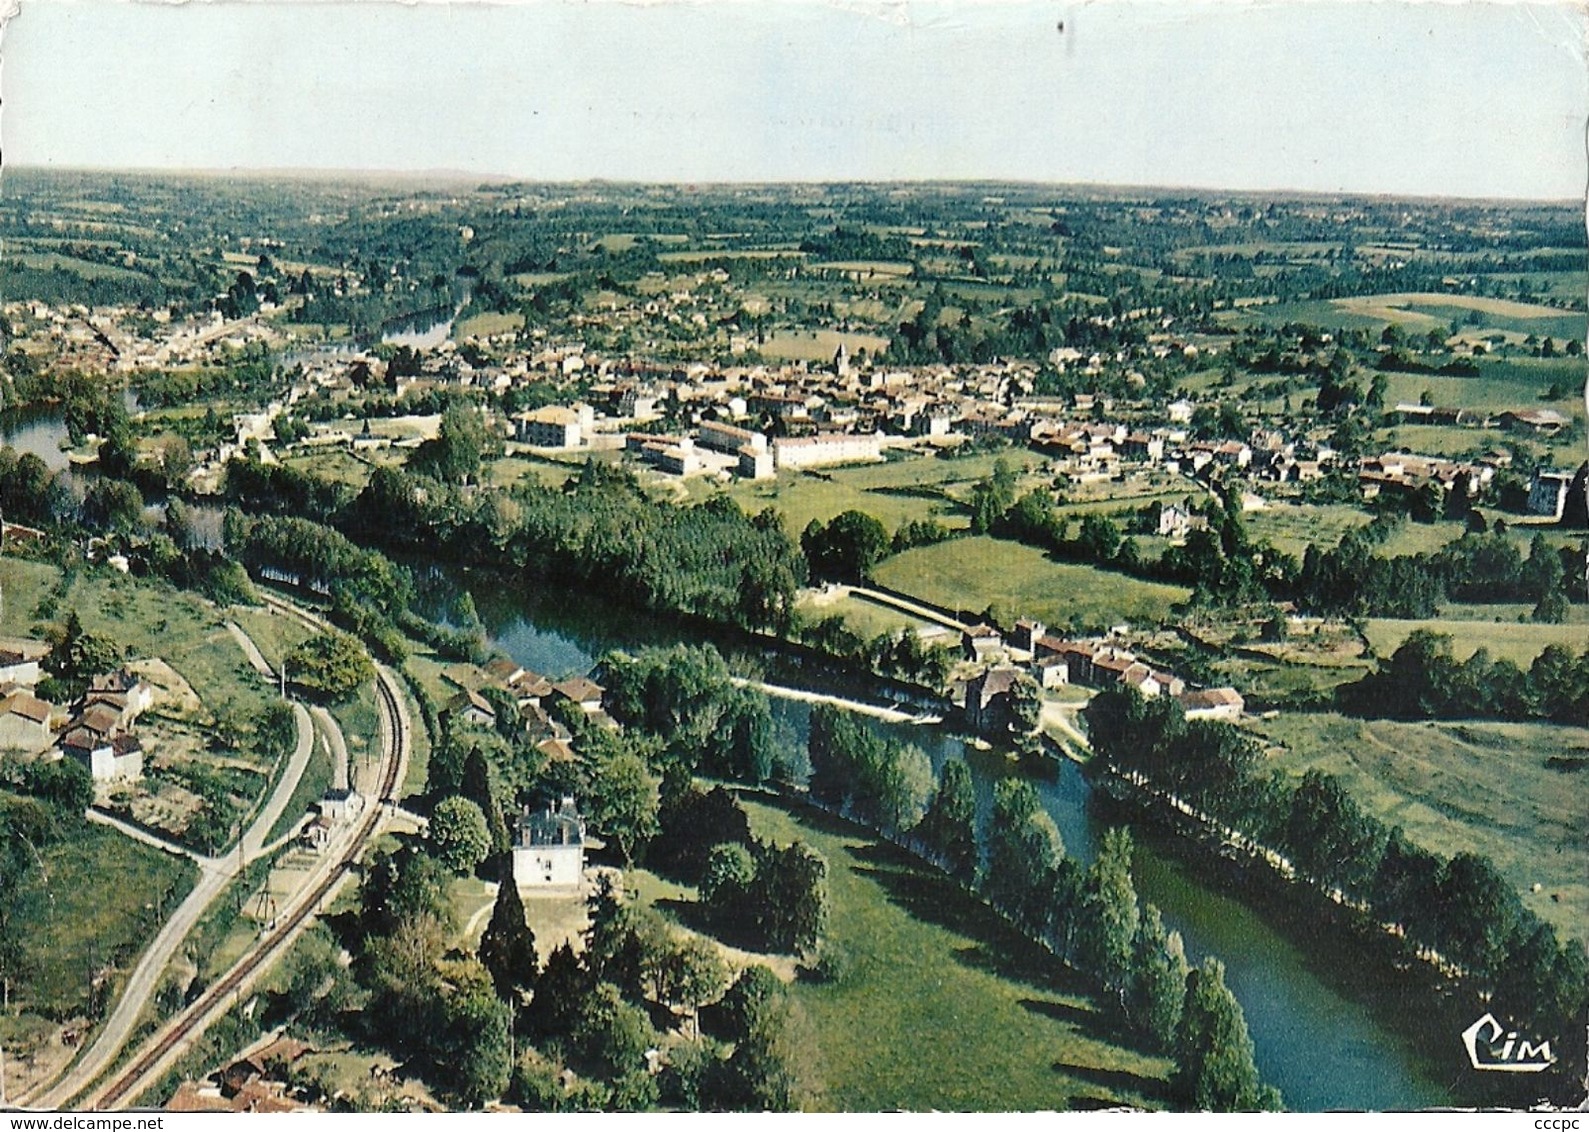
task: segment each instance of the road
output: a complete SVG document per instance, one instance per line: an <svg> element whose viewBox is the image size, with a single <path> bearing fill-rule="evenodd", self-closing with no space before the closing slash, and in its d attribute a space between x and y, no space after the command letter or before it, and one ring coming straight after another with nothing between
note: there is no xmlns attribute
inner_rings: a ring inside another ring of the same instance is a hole
<svg viewBox="0 0 1589 1132"><path fill-rule="evenodd" d="M217 857L193 856L200 868L200 879L161 928L134 967L111 1014L97 1032L93 1042L48 1091L22 1098L26 1104L56 1109L94 1080L112 1061L125 1044L166 969L194 927L231 880L260 855L272 828L283 814L307 766L313 749L314 731L308 712L300 705L293 704L298 740L284 771L261 809L241 837L241 852L233 850Z"/></svg>

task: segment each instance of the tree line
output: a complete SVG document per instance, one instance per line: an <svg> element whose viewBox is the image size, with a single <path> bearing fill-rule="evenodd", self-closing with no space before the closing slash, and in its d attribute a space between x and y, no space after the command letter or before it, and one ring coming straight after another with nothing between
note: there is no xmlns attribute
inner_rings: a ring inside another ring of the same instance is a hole
<svg viewBox="0 0 1589 1132"><path fill-rule="evenodd" d="M1412 946L1433 951L1459 967L1473 991L1490 996L1492 1010L1539 1032L1558 1034L1571 1046L1574 1028L1589 1000L1589 959L1580 940L1559 941L1555 929L1523 906L1516 892L1485 857L1466 851L1444 860L1412 843L1400 827L1390 828L1362 810L1335 778L1314 769L1295 781L1278 772L1262 773L1262 755L1254 738L1225 722L1185 719L1179 704L1169 697L1145 699L1133 688L1117 686L1096 695L1085 713L1093 750L1092 773L1165 792L1261 846L1283 855L1300 880L1339 897L1377 922L1396 926Z"/></svg>
<svg viewBox="0 0 1589 1132"><path fill-rule="evenodd" d="M1495 659L1482 645L1463 662L1453 658L1451 636L1422 628L1412 633L1376 671L1337 689L1337 702L1342 711L1359 716L1410 719L1504 718L1517 720L1539 718L1578 726L1589 720L1589 648L1576 658L1564 644L1546 645L1526 671L1507 657Z"/></svg>
<svg viewBox="0 0 1589 1132"><path fill-rule="evenodd" d="M811 711L812 797L869 825L936 864L1070 966L1095 980L1128 1026L1154 1048L1175 1059L1171 1087L1188 1107L1218 1112L1280 1108L1280 1094L1260 1081L1241 1007L1225 984L1223 966L1213 957L1190 969L1178 934L1165 930L1159 910L1138 900L1131 878L1132 839L1124 829L1109 830L1097 859L1085 868L1066 854L1061 835L1028 781L1009 777L996 783L991 816L979 834L971 770L962 760L948 759L936 779L921 749L884 736L850 714L822 704Z"/></svg>

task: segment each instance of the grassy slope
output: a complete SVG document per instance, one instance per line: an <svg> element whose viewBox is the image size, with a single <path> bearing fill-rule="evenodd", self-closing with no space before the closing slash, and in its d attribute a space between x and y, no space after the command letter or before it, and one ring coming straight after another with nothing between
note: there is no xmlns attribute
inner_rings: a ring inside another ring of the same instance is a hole
<svg viewBox="0 0 1589 1132"><path fill-rule="evenodd" d="M1414 630L1425 629L1451 636L1453 656L1464 660L1482 646L1488 649L1493 659L1509 658L1525 670L1547 645L1560 644L1579 654L1589 642L1589 634L1582 623L1540 624L1530 622L1461 620L1444 618L1428 620L1373 619L1366 623L1365 634L1379 656L1389 657Z"/></svg>
<svg viewBox="0 0 1589 1132"><path fill-rule="evenodd" d="M21 895L21 934L33 972L22 995L32 1010L63 1018L82 1012L86 1006L90 966L114 965L126 972L153 933L159 908L168 914L191 888L198 874L193 863L145 846L109 829L87 825L42 851L44 871L35 870Z"/></svg>
<svg viewBox="0 0 1589 1132"><path fill-rule="evenodd" d="M747 806L756 833L782 843L801 838L828 858L831 902L830 935L851 957L849 976L835 985L798 985L796 991L818 1036L826 1105L840 1111L918 1110L1023 1111L1161 1103L1169 1063L1114 1043L1112 1024L1068 973L1006 929L990 912L945 880L854 827L802 809L797 815L754 801Z"/></svg>
<svg viewBox="0 0 1589 1132"><path fill-rule="evenodd" d="M1014 615L1037 617L1052 625L1102 626L1122 619L1140 622L1156 622L1169 619L1171 606L1189 597L1185 588L1144 581L1087 566L1055 562L1036 549L1018 543L986 537L960 539L907 551L884 562L874 573L883 584L951 608L983 609L994 602L1005 605Z"/></svg>
<svg viewBox="0 0 1589 1132"><path fill-rule="evenodd" d="M1589 847L1584 842L1581 783L1571 774L1544 765L1549 756L1589 749L1589 730L1544 724L1467 723L1447 724L1363 721L1332 714L1286 714L1254 726L1260 734L1289 748L1272 758L1272 765L1296 776L1314 766L1336 776L1367 811L1390 825L1401 824L1416 842L1446 857L1468 849L1489 856L1503 874L1516 885L1527 906L1568 935L1589 936Z"/></svg>

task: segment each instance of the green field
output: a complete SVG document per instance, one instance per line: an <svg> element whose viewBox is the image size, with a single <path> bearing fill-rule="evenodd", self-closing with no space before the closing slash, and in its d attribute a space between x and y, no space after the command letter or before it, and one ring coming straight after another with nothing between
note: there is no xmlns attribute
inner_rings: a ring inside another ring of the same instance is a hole
<svg viewBox="0 0 1589 1132"><path fill-rule="evenodd" d="M523 314L518 313L483 312L461 320L455 324L451 337L458 341L473 337L488 337L521 329L524 324Z"/></svg>
<svg viewBox="0 0 1589 1132"><path fill-rule="evenodd" d="M916 548L890 558L873 572L881 584L949 608L979 611L996 604L1013 617L1036 617L1051 625L1082 629L1104 627L1118 622L1155 623L1169 619L1172 606L1189 598L1186 588L1145 581L1083 565L1056 562L1037 549L1019 543L987 537L955 539L932 546Z"/></svg>
<svg viewBox="0 0 1589 1132"><path fill-rule="evenodd" d="M840 616L849 630L868 640L883 634L892 634L924 627L930 623L900 611L863 598L850 596L831 601L808 600L797 607L799 615L813 622L832 616Z"/></svg>
<svg viewBox="0 0 1589 1132"><path fill-rule="evenodd" d="M738 481L726 491L747 514L755 514L771 506L781 514L785 528L796 540L813 519L828 521L845 510L860 510L879 520L891 534L907 521L933 519L950 528L965 527L967 519L954 502L926 496L876 492L853 487L838 470L817 475L800 472L782 472L774 480ZM689 485L694 492L715 490L710 484Z"/></svg>
<svg viewBox="0 0 1589 1132"><path fill-rule="evenodd" d="M188 892L197 878L197 868L190 861L153 849L105 827L85 825L42 850L42 870L36 868L17 897L27 964L32 970L21 996L28 1010L61 1020L85 1013L89 1003L89 980L92 973L126 974L159 922ZM99 991L102 1002L114 1002L118 978Z"/></svg>
<svg viewBox="0 0 1589 1132"><path fill-rule="evenodd" d="M975 457L944 459L927 456L909 456L884 462L806 472L783 472L775 480L739 481L726 491L750 515L772 506L782 514L785 528L797 539L812 519L828 521L845 510L859 510L876 518L892 533L907 521L932 519L951 529L964 529L969 520L958 502L969 495L972 483L990 476L998 456L984 455ZM1028 475L1043 462L1033 453L1014 449L1002 456L1016 470ZM720 489L699 479L688 485L693 499Z"/></svg>
<svg viewBox="0 0 1589 1132"><path fill-rule="evenodd" d="M1480 413L1498 414L1507 410L1549 408L1583 421L1583 403L1581 398L1584 376L1582 360L1516 358L1482 361L1479 375L1473 377L1387 372L1386 407L1406 402L1417 404L1426 391L1432 404L1442 407L1467 409ZM1551 385L1558 385L1565 395L1555 399L1543 399ZM1479 429L1472 434L1479 438Z"/></svg>
<svg viewBox="0 0 1589 1132"><path fill-rule="evenodd" d="M45 603L60 582L60 572L54 566L7 556L0 560L0 633L9 636L31 636L35 625L40 619L41 603Z"/></svg>
<svg viewBox="0 0 1589 1132"><path fill-rule="evenodd" d="M64 621L66 609L76 610L87 631L103 634L120 643L131 658L161 657L187 680L210 713L229 712L246 721L256 717L275 692L250 667L241 649L224 627L225 617L208 603L167 583L136 579L113 572L80 575L72 585L56 616Z"/></svg>
<svg viewBox="0 0 1589 1132"><path fill-rule="evenodd" d="M849 956L849 973L835 985L796 984L795 993L815 1033L824 1108L836 1111L1035 1111L1163 1104L1169 1062L1116 1044L1114 1019L1101 1012L1084 986L1046 954L1023 940L959 887L852 825L807 810L789 811L756 801L746 803L756 835L782 843L801 839L828 858L831 904L829 938Z"/></svg>
<svg viewBox="0 0 1589 1132"><path fill-rule="evenodd" d="M286 466L324 480L345 485L357 491L365 487L373 471L370 465L344 448L323 446L306 453L297 453L286 457L281 461Z"/></svg>
<svg viewBox="0 0 1589 1132"><path fill-rule="evenodd" d="M1401 825L1416 842L1445 857L1470 849L1489 857L1518 890L1527 906L1566 935L1589 939L1589 850L1584 839L1582 784L1573 773L1549 768L1546 759L1572 753L1589 754L1589 730L1538 723L1407 723L1356 720L1333 714L1284 713L1253 728L1266 738L1288 748L1271 759L1271 764L1295 776L1314 766L1337 777L1364 809L1389 825Z"/></svg>
<svg viewBox="0 0 1589 1132"><path fill-rule="evenodd" d="M1394 324L1408 335L1426 335L1431 328L1448 332L1452 320L1466 321L1470 311L1478 311L1479 322L1463 330L1490 330L1555 338L1558 345L1573 338L1584 340L1585 315L1543 305L1488 298L1428 292L1369 295L1327 300L1309 300L1268 304L1226 314L1222 318L1236 325L1280 325L1291 321L1326 328L1377 331Z"/></svg>
<svg viewBox="0 0 1589 1132"><path fill-rule="evenodd" d="M783 360L802 360L821 363L831 362L842 344L846 345L852 358L863 348L870 355L875 355L887 347L890 340L881 336L859 333L825 330L779 330L769 335L757 349L764 357Z"/></svg>
<svg viewBox="0 0 1589 1132"><path fill-rule="evenodd" d="M1510 659L1526 670L1539 653L1550 644L1564 645L1576 654L1589 645L1589 632L1582 623L1542 624L1527 622L1519 623L1514 619L1483 621L1447 618L1424 620L1371 619L1366 623L1365 634L1378 656L1387 657L1414 631L1424 629L1452 636L1452 655L1461 661L1481 647L1488 649L1492 659Z"/></svg>
<svg viewBox="0 0 1589 1132"><path fill-rule="evenodd" d="M1255 541L1267 541L1280 551L1300 557L1310 543L1323 548L1333 548L1348 531L1367 525L1372 517L1360 508L1345 504L1319 505L1272 501L1262 510L1248 513L1243 517L1250 537Z"/></svg>

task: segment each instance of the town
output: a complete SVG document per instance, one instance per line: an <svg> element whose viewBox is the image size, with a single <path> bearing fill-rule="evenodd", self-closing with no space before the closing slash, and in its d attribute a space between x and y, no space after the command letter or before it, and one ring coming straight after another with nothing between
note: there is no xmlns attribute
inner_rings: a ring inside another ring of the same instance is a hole
<svg viewBox="0 0 1589 1132"><path fill-rule="evenodd" d="M1555 1043L1550 1087L1568 1093L1583 1049L1564 1027L1589 992L1583 828L1569 788L1589 749L1581 219L1567 206L984 185L669 186L222 181L23 170L8 174L0 472L0 823L10 904L0 912L2 1095L32 1106L164 1104L176 1111L513 1107L530 1110L1345 1106L1295 1067L1261 1077L1250 1048L1222 1079L1195 1024L1236 1018L1247 1047L1299 1026L1328 1059L1359 1041L1405 1050L1417 1037L1384 1024L1354 1038L1275 1004L1236 1003L1224 972L1277 929L1300 954L1279 981L1377 1017L1397 995L1456 1020L1481 1001ZM962 1021L970 1086L954 1095L908 1065L919 1000ZM1422 1070L1385 1086L1370 1108L1494 1101ZM110 914L71 889L91 869L123 879ZM1504 921L1478 934L1453 909L1480 905ZM1056 1051L1032 1065L989 1033ZM1356 968L1386 970L1387 991L1353 985Z"/></svg>

